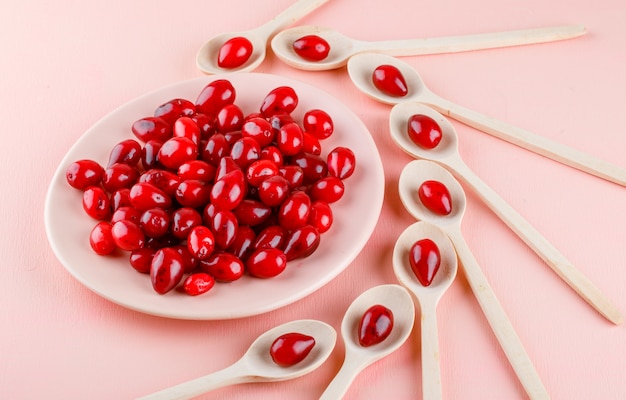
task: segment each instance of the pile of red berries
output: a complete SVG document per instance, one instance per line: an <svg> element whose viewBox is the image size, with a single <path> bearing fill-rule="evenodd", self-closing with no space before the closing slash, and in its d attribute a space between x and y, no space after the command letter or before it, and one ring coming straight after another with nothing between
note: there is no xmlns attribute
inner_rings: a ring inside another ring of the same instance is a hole
<svg viewBox="0 0 626 400"><path fill-rule="evenodd" d="M129 252L130 265L139 272L149 274L155 292L164 294L179 286L190 295L205 293L217 282L232 282L247 274L260 278L274 277L284 270L288 261L308 256L318 248L321 234L331 228L333 216L330 204L339 200L344 194L344 180L353 174L356 164L354 153L348 147L336 147L323 156L321 142L334 133L333 119L324 110L316 109L307 110L299 124L291 114L298 105L298 96L292 87L278 86L263 98L257 113L246 114L235 102L236 92L230 80L218 79L205 86L194 102L180 98L173 99L156 108L154 114L134 122L130 128L135 137L115 144L105 167L93 160L78 160L66 169L66 180L72 187L83 191L82 209L98 222L89 236L90 246L99 256L121 251Z"/></svg>

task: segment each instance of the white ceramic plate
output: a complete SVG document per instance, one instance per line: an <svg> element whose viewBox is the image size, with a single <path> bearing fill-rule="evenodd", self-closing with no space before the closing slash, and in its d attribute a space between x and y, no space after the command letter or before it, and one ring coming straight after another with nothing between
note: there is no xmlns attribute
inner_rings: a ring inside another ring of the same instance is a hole
<svg viewBox="0 0 626 400"><path fill-rule="evenodd" d="M106 116L87 131L68 152L55 173L50 186L45 205L45 225L51 247L62 264L80 282L104 298L128 308L149 314L173 318L203 320L236 318L260 314L289 304L310 294L332 280L350 264L365 245L377 223L384 196L384 177L382 163L374 142L367 128L353 112L332 96L310 85L279 76L253 73L203 77L169 86L135 99ZM355 173L346 180L346 192L340 201L332 205L335 221L330 230L322 235L320 246L314 254L305 259L291 261L285 271L275 278L264 280L246 276L231 284L217 283L209 293L194 297L175 291L160 295L153 291L148 275L138 273L129 265L127 253L120 256L98 256L91 250L88 239L89 234L96 222L83 213L81 202L82 193L66 184L65 172L69 164L80 159L93 159L103 164L107 162L110 149L119 141L133 137L129 127L134 121L153 114L156 107L174 98L184 98L194 101L203 87L211 80L227 78L232 82L237 92L236 104L246 113L257 112L264 96L277 86L289 85L295 89L301 101L293 114L299 123L306 110L317 108L327 111L334 120L335 133L322 143L324 155L336 146L348 146L356 154L357 166Z"/></svg>

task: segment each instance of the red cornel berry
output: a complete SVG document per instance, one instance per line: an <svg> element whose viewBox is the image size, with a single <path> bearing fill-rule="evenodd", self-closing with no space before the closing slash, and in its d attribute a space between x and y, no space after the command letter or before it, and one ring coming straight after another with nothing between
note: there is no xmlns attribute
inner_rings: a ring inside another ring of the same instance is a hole
<svg viewBox="0 0 626 400"><path fill-rule="evenodd" d="M419 146L425 149L433 149L438 145L442 138L442 133L441 128L437 122L428 116L421 114L412 115L408 122L407 133L412 141Z"/></svg>
<svg viewBox="0 0 626 400"><path fill-rule="evenodd" d="M400 71L395 66L389 65L381 65L375 69L372 75L372 82L377 89L386 94L395 97L402 97L407 95L408 91L407 85L404 77Z"/></svg>
<svg viewBox="0 0 626 400"><path fill-rule="evenodd" d="M451 196L446 186L441 182L433 180L428 180L421 184L418 190L418 195L420 200L425 207L434 213L442 216L449 215L452 211L452 201Z"/></svg>
<svg viewBox="0 0 626 400"><path fill-rule="evenodd" d="M282 367L288 367L296 364L304 360L314 347L316 343L315 339L311 336L295 332L290 332L282 335L275 339L270 348L270 355L275 363Z"/></svg>
<svg viewBox="0 0 626 400"><path fill-rule="evenodd" d="M431 239L425 238L414 243L410 250L409 256L409 260L412 270L420 282L424 286L430 286L439 269L441 260L440 252L438 246Z"/></svg>
<svg viewBox="0 0 626 400"><path fill-rule="evenodd" d="M306 35L294 41L292 46L295 53L306 60L313 61L322 61L327 57L330 51L330 44L324 39L317 35Z"/></svg>
<svg viewBox="0 0 626 400"><path fill-rule="evenodd" d="M251 56L253 49L252 43L246 37L235 37L226 41L221 47L218 54L218 65L222 68L230 69L239 67L245 63Z"/></svg>
<svg viewBox="0 0 626 400"><path fill-rule="evenodd" d="M394 322L393 312L383 305L377 304L366 310L359 323L358 330L358 339L361 346L368 347L382 342L389 336L393 328Z"/></svg>

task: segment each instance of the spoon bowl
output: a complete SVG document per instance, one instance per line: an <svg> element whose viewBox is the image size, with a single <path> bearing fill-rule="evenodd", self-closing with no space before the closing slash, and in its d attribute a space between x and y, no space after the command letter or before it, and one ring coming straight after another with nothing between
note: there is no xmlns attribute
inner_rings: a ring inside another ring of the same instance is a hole
<svg viewBox="0 0 626 400"><path fill-rule="evenodd" d="M269 40L279 31L295 22L328 1L329 0L298 0L271 20L256 28L246 31L224 33L216 36L209 40L199 49L196 59L196 66L203 72L209 74L217 74L229 72L240 72L249 71L257 67L265 58ZM219 66L217 61L219 52L222 46L225 42L234 37L246 37L252 44L252 53L247 61L238 67L225 69Z"/></svg>
<svg viewBox="0 0 626 400"><path fill-rule="evenodd" d="M298 26L283 31L277 34L271 41L271 48L275 55L283 62L292 67L304 70L313 71L319 71L336 69L346 65L348 58L352 55L362 51L358 41L352 39L332 29L319 26ZM315 35L321 37L329 44L330 50L326 58L319 61L309 61L299 56L293 49L293 43L302 37L309 35Z"/></svg>
<svg viewBox="0 0 626 400"><path fill-rule="evenodd" d="M367 290L354 300L346 312L342 321L341 332L345 347L345 360L340 370L320 398L320 400L333 400L341 398L359 372L371 364L390 354L399 348L409 336L413 327L415 316L415 310L412 298L406 289L399 285L390 284L377 286ZM364 314L370 307L378 304L386 307L393 313L394 321L393 327L389 336L379 343L368 347L361 346L358 337L358 326Z"/></svg>
<svg viewBox="0 0 626 400"><path fill-rule="evenodd" d="M437 164L432 162L420 160L416 160L409 163L405 166L400 176L398 185L400 198L402 203L408 212L417 220L430 222L440 227L452 227L460 225L466 208L467 201L465 193L459 182L446 170ZM435 180L440 182L448 188L451 198L452 209L448 215L440 215L433 212L426 207L420 200L418 195L418 191L421 185L427 180Z"/></svg>
<svg viewBox="0 0 626 400"><path fill-rule="evenodd" d="M393 264L394 272L399 282L412 292L420 306L422 375L423 400L442 399L442 392L436 308L438 303L455 279L458 268L458 262L456 252L452 243L446 233L436 226L420 220L408 227L399 237L393 250ZM410 252L414 243L423 239L430 239L436 244L440 254L440 266L429 286L425 286L420 283L412 269L410 261Z"/></svg>
<svg viewBox="0 0 626 400"><path fill-rule="evenodd" d="M401 149L411 156L416 158L437 161L454 159L460 157L459 152L459 142L458 135L454 127L449 120L432 108L419 103L409 102L403 102L392 107L389 117L389 125L391 138ZM408 133L409 127L409 120L416 115L424 115L431 118L437 123L441 130L441 139L437 146L431 149L427 149L418 145L410 138Z"/></svg>
<svg viewBox="0 0 626 400"><path fill-rule="evenodd" d="M226 73L251 71L260 65L266 57L267 45L267 38L262 35L262 31L256 29L247 31L223 33L214 37L205 43L199 50L196 57L196 66L203 72L209 74L221 74ZM219 66L217 61L220 50L225 42L235 37L243 37L249 40L252 45L252 52L248 60L240 66L236 68L223 68Z"/></svg>
<svg viewBox="0 0 626 400"><path fill-rule="evenodd" d="M455 279L458 268L458 261L454 247L447 234L434 224L419 221L406 228L397 240L393 253L393 264L394 272L399 282L413 293L419 304L431 303L436 305ZM422 285L413 273L409 260L410 250L414 243L423 239L430 239L436 244L440 252L440 268L429 286Z"/></svg>
<svg viewBox="0 0 626 400"><path fill-rule="evenodd" d="M378 41L362 41L353 39L331 29L318 26L301 26L292 28L279 33L272 39L271 46L277 57L290 66L301 69L315 71L335 69L343 67L351 56L365 51L401 56L449 53L545 42L573 38L583 35L586 31L583 25L565 25L554 27L522 30L446 37ZM297 39L309 35L315 35L324 39L330 45L330 51L326 59L318 61L312 61L301 58L293 49L292 45Z"/></svg>
<svg viewBox="0 0 626 400"><path fill-rule="evenodd" d="M174 386L144 397L138 400L164 400L187 399L194 397L211 390L233 384L255 382L271 382L282 381L299 377L311 372L320 366L330 355L336 344L336 331L326 323L315 320L296 320L278 326L267 331L258 337L240 359L229 367L205 376ZM280 336L294 331L315 338L315 345L305 359L294 365L282 368L271 359L270 350L272 343Z"/></svg>
<svg viewBox="0 0 626 400"><path fill-rule="evenodd" d="M617 325L622 324L623 318L618 309L599 288L595 285L538 231L490 187L477 176L463 161L458 149L458 136L454 127L446 118L431 108L419 103L405 102L396 105L392 108L389 119L390 134L395 143L408 154L419 159L433 161L444 166L471 188L488 207L541 258L545 261L548 266L591 306L607 319ZM442 139L434 149L424 149L411 140L408 134L408 122L413 115L425 115L436 121L441 129Z"/></svg>

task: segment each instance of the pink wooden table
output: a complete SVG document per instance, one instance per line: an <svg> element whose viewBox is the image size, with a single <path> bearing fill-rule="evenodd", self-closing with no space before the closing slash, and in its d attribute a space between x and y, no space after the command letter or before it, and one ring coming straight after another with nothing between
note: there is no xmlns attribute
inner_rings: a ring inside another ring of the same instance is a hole
<svg viewBox="0 0 626 400"><path fill-rule="evenodd" d="M319 87L341 100L363 120L375 139L385 167L385 200L379 222L367 246L351 265L332 282L298 302L264 315L228 321L191 321L163 319L128 310L99 297L76 281L55 258L44 233L43 210L47 186L63 155L87 128L119 105L162 86L203 75L195 68L195 53L208 37L225 31L252 28L268 20L292 2L288 0L260 2L248 0L167 2L163 1L53 2L30 0L3 5L0 15L0 103L3 147L0 174L4 195L0 221L0 251L4 264L0 290L0 399L130 399L220 369L236 360L258 334L282 322L304 318L320 319L339 329L344 310L361 292L377 284L396 283L391 267L391 252L397 236L413 221L400 202L396 188L399 172L412 159L396 148L387 131L388 107L365 97L352 86L345 69L327 72L302 72L286 66L271 54L256 71L292 77ZM626 167L623 114L626 107L626 32L623 19L626 3L616 0L594 2L525 0L456 2L333 0L298 23L330 26L349 36L366 40L440 36L577 23L586 25L590 34L573 41L479 52L404 58L420 72L431 90L451 100ZM598 315L567 286L475 196L468 192L468 208L463 226L467 241L500 299L553 399L626 399L626 332ZM510 145L453 121L461 138L461 153L471 168L538 229L626 313L626 270L623 257L626 215L626 188L597 179ZM489 327L462 273L438 308L444 399L519 399L527 397ZM352 385L345 399L421 399L419 328L400 350L365 370ZM321 368L303 379L271 384L251 384L221 389L201 397L209 399L317 399L342 364L344 349L340 339L334 352Z"/></svg>

